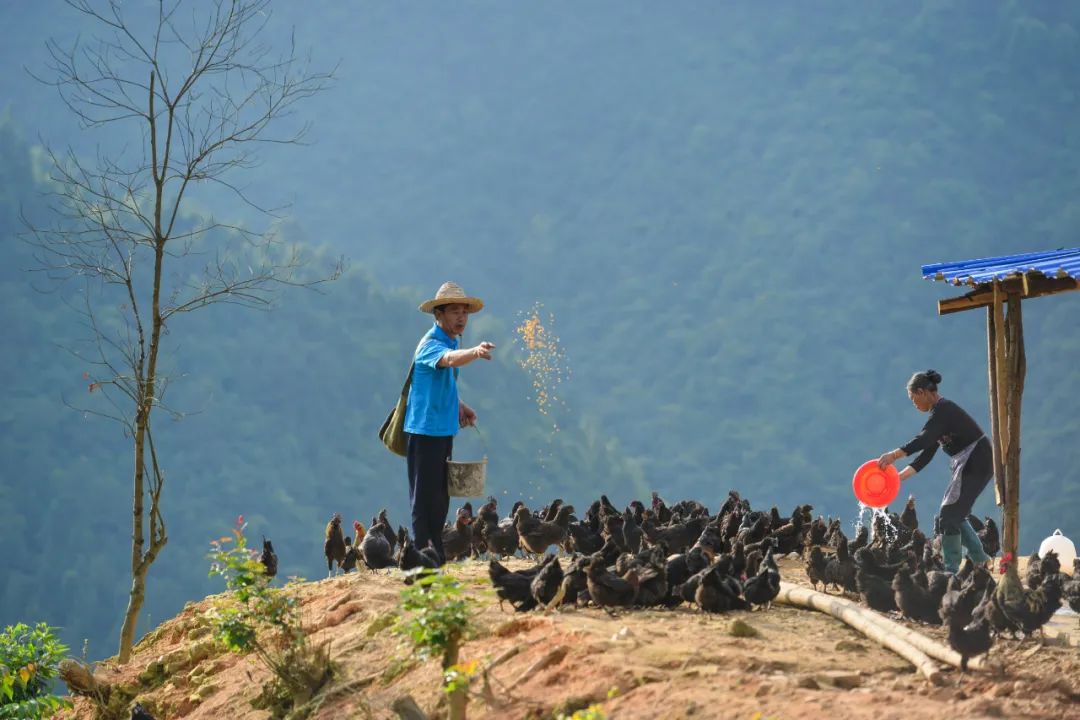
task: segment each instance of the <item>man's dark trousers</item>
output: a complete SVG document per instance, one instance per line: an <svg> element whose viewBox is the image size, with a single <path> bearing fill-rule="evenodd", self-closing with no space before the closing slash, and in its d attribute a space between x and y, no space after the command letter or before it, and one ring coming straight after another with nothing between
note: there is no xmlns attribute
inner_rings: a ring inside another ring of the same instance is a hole
<svg viewBox="0 0 1080 720"><path fill-rule="evenodd" d="M426 548L430 539L437 551L441 561L445 561L442 539L442 533L449 509L448 478L447 460L452 458L453 436L439 437L407 433L407 465L413 534L417 549Z"/></svg>

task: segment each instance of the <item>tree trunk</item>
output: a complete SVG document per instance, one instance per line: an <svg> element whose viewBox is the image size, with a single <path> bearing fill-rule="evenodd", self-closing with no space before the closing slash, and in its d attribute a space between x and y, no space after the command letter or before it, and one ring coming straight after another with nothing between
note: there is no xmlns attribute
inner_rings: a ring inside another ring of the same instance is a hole
<svg viewBox="0 0 1080 720"><path fill-rule="evenodd" d="M144 503L146 460L146 448L151 413L154 406L156 389L156 368L163 325L160 308L160 298L165 240L159 233L155 246L155 264L152 292L152 321L148 356L139 358L138 368L145 368L145 374L139 378L139 404L135 420L134 445L133 514L133 527L131 561L132 581L128 604L120 634L119 662L124 665L130 660L139 614L145 599L146 576L158 553L167 541L159 508L162 478L151 446L155 486L151 494L150 523L150 547L144 552L145 539L143 529L145 516ZM158 218L159 222L161 200L159 183ZM151 134L155 130L151 123Z"/></svg>
<svg viewBox="0 0 1080 720"><path fill-rule="evenodd" d="M467 697L465 688L459 688L448 695L449 707L449 720L465 720ZM443 670L445 671L459 663L460 637L456 632L450 639L443 657Z"/></svg>
<svg viewBox="0 0 1080 720"><path fill-rule="evenodd" d="M125 665L130 659L137 627L138 617L145 599L145 582L149 566L143 559L144 536L143 532L144 506L145 414L140 408L136 422L136 431L134 439L135 461L133 484L133 529L131 555L132 584L129 593L129 600L120 633L119 662Z"/></svg>

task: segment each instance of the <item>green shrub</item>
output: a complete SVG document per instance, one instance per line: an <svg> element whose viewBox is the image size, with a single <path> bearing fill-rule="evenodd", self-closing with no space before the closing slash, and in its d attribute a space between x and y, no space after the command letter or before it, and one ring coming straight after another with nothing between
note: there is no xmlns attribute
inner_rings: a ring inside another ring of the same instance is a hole
<svg viewBox="0 0 1080 720"><path fill-rule="evenodd" d="M412 584L402 592L403 606L409 617L400 619L395 632L406 636L422 658L440 657L443 670L443 689L449 696L449 720L465 717L469 686L477 670L476 662L459 664L458 659L461 644L471 629L472 614L467 599L463 596L461 582L446 573L421 569L410 573Z"/></svg>
<svg viewBox="0 0 1080 720"><path fill-rule="evenodd" d="M59 709L71 706L70 702L49 692L49 681L57 676L58 666L68 650L55 636L54 629L44 623L38 623L33 629L21 623L13 626L7 626L0 635L0 719L35 720L52 716Z"/></svg>
<svg viewBox="0 0 1080 720"><path fill-rule="evenodd" d="M311 647L303 627L297 600L291 593L270 586L257 552L248 548L244 530L246 526L241 515L230 535L211 542L211 576L218 575L224 578L230 596L228 600L220 603L208 614L216 639L231 651L241 653L252 652L275 675L261 695L260 706L271 711L273 717L285 717L291 709L302 707L332 678L334 667L330 661L328 647Z"/></svg>
<svg viewBox="0 0 1080 720"><path fill-rule="evenodd" d="M460 582L450 575L441 572L421 571L412 573L413 583L402 592L403 607L411 615L400 620L397 631L407 636L423 659L433 656L440 656L445 670L455 664L457 649L470 627L471 615L466 599L462 595Z"/></svg>

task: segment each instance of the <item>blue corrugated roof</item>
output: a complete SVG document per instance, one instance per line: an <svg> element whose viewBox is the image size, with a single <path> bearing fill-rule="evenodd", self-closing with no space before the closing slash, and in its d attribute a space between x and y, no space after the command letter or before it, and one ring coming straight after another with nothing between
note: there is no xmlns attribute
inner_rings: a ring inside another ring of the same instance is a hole
<svg viewBox="0 0 1080 720"><path fill-rule="evenodd" d="M1048 251L925 265L922 268L923 278L949 282L955 285L978 285L1013 276L1019 276L1029 272L1037 272L1049 278L1060 278L1069 277L1080 280L1080 248L1071 248Z"/></svg>

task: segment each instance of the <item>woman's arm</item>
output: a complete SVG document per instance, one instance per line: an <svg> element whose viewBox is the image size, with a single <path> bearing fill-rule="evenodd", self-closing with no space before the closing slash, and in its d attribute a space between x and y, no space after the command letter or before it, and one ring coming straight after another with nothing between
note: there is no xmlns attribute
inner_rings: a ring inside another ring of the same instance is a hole
<svg viewBox="0 0 1080 720"><path fill-rule="evenodd" d="M936 452L938 446L934 444L922 451L908 467L901 471L901 480L905 479L915 474L928 464ZM883 468L893 463L898 459L908 456L908 453L902 448L897 448L881 455L878 460L878 466ZM903 473L910 471L906 476Z"/></svg>
<svg viewBox="0 0 1080 720"><path fill-rule="evenodd" d="M881 469L893 463L898 459L906 456L907 454L904 450L900 448L895 449L884 453L878 458L878 465Z"/></svg>

